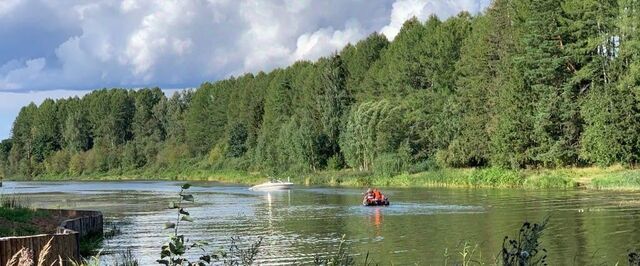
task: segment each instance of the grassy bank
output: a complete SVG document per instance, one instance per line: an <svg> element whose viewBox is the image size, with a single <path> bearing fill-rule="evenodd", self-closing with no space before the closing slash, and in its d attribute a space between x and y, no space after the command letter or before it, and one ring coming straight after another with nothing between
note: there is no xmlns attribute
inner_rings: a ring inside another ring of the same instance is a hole
<svg viewBox="0 0 640 266"><path fill-rule="evenodd" d="M533 189L542 188L561 188L563 189L575 187L579 184L572 178L562 171L556 170L547 172L537 171L520 171L508 170L497 168L484 168L480 169L472 168L454 169L449 168L422 172L412 174L408 173L404 173L393 176L378 176L366 173L351 171L327 172L321 172L306 176L303 183L308 185L321 184L364 187L365 186L388 187L458 187L462 188L473 187L516 188L529 188Z"/></svg>
<svg viewBox="0 0 640 266"><path fill-rule="evenodd" d="M46 212L25 207L20 201L20 200L13 197L5 197L0 194L0 237L15 236L22 236L40 233L52 233L58 225L56 224L50 225L46 223L50 220L50 215Z"/></svg>
<svg viewBox="0 0 640 266"><path fill-rule="evenodd" d="M275 177L283 179L290 178L292 182L305 185L319 185L357 187L373 186L382 187L483 187L506 188L547 189L566 189L573 188L627 190L640 190L640 169L632 169L618 166L603 168L594 167L582 168L509 170L498 168L445 168L415 173L402 173L395 175L377 175L372 172L365 172L347 169L336 171L324 171L302 174L283 174ZM96 174L73 176L75 175L52 175L38 176L34 180L56 181L73 180L97 180L106 181L131 180L215 181L225 183L254 184L266 181L270 178L264 173L233 170L217 170L205 167L191 165L178 168L148 170L122 170Z"/></svg>

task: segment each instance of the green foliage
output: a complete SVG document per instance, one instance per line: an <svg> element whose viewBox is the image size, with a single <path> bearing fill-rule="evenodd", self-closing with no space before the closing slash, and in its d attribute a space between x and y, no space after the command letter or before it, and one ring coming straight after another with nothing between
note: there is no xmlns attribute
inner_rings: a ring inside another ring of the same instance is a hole
<svg viewBox="0 0 640 266"><path fill-rule="evenodd" d="M473 265L485 265L483 261L482 254L480 250L478 244L472 245L466 241L462 243L460 251L457 252L457 254L449 254L449 250L445 248L444 257L444 265L450 265L450 261L454 256L459 257L460 261L458 261L454 258L455 263L453 264L458 265L466 266Z"/></svg>
<svg viewBox="0 0 640 266"><path fill-rule="evenodd" d="M335 156L341 153L339 144L340 134L342 130L344 118L347 113L352 102L351 96L346 86L348 73L344 65L343 61L339 55L334 55L323 63L321 76L324 89L320 96L320 101L321 119L324 133L327 137L326 139L329 153L328 156Z"/></svg>
<svg viewBox="0 0 640 266"><path fill-rule="evenodd" d="M356 168L362 171L367 171L375 167L375 160L378 155L385 153L396 152L405 138L404 113L405 112L403 108L386 100L374 102L366 102L354 107L349 117L341 143L346 161L351 167Z"/></svg>
<svg viewBox="0 0 640 266"><path fill-rule="evenodd" d="M213 84L209 83L203 84L194 94L185 115L185 124L186 140L191 150L197 155L202 155L209 151L224 135L224 130L227 122L227 118L226 114L227 108L228 91L231 87L234 81L228 80Z"/></svg>
<svg viewBox="0 0 640 266"><path fill-rule="evenodd" d="M498 186L507 187L518 187L522 184L524 180L520 174L514 171L506 170L502 168L494 167L484 169L480 169L473 171L471 175L469 175L468 181L470 186L479 186L500 187Z"/></svg>
<svg viewBox="0 0 640 266"><path fill-rule="evenodd" d="M531 176L524 182L523 186L527 188L542 189L568 189L576 187L576 183L568 176L561 173L555 174L545 174L538 176Z"/></svg>
<svg viewBox="0 0 640 266"><path fill-rule="evenodd" d="M232 127L230 134L229 132L228 147L227 156L232 157L239 157L243 155L247 151L246 142L248 135L246 128L243 124L237 124Z"/></svg>
<svg viewBox="0 0 640 266"><path fill-rule="evenodd" d="M219 146L214 146L210 151L208 155L208 163L212 165L218 163L224 156L224 152L223 152L221 147Z"/></svg>
<svg viewBox="0 0 640 266"><path fill-rule="evenodd" d="M444 20L431 16L425 22L414 18L407 20L392 41L377 33L315 62L299 61L285 68L203 83L198 89L181 91L168 98L159 88L96 90L82 97L43 101L40 105L30 104L21 109L13 124L11 139L0 144L0 172L5 177L26 179L70 175L111 176L124 173L144 177L165 172L176 179L184 170L203 178L208 171L248 171L266 174L308 174L347 167L386 178L405 172L433 171L424 182L476 186L474 185L523 184L509 172L499 178L497 169L547 168L614 164L637 165L640 152L640 33L638 0L495 0L484 13L473 15L464 12ZM448 168L484 167L462 177L450 176L439 171ZM561 178L541 177L534 186L571 186ZM409 183L409 174L391 180L375 177L367 181L394 184Z"/></svg>
<svg viewBox="0 0 640 266"><path fill-rule="evenodd" d="M52 155L46 159L44 163L46 172L54 174L65 174L69 170L69 166L71 158L69 151L61 150L56 152Z"/></svg>
<svg viewBox="0 0 640 266"><path fill-rule="evenodd" d="M456 63L457 88L451 100L452 104L454 122L452 128L455 133L447 148L444 160L447 165L454 166L477 166L486 165L489 160L490 129L492 110L492 104L489 100L494 92L492 87L495 76L492 69L486 66L493 64L491 56L487 51L491 48L488 37L489 27L489 21L485 16L474 20L473 29L469 37L464 40L461 50L460 60Z"/></svg>
<svg viewBox="0 0 640 266"><path fill-rule="evenodd" d="M637 172L631 171L622 171L624 172L612 173L598 176L594 178L591 182L590 187L597 189L640 189L640 176Z"/></svg>
<svg viewBox="0 0 640 266"><path fill-rule="evenodd" d="M373 164L373 173L377 176L387 177L391 177L396 175L402 171L405 167L406 163L402 157L395 153L384 153L379 155L374 159Z"/></svg>
<svg viewBox="0 0 640 266"><path fill-rule="evenodd" d="M3 196L0 200L2 201L0 205L0 222L5 225L9 225L0 229L0 237L17 236L22 236L40 233L37 222L34 220L49 216L47 212L40 211L25 207L23 202L13 197L9 197Z"/></svg>

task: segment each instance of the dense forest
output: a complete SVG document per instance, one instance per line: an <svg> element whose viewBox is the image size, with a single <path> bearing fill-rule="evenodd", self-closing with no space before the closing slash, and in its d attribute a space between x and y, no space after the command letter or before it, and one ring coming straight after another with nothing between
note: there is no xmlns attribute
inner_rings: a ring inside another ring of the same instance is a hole
<svg viewBox="0 0 640 266"><path fill-rule="evenodd" d="M159 88L137 90L117 89L97 90L81 98L46 100L40 105L31 104L22 108L13 125L12 136L0 144L0 166L5 176L30 178L41 175L76 175L102 173L120 173L136 169L159 171L181 165L189 165L206 169L231 169L272 174L299 173L346 168L370 172L426 171L431 167L464 167L493 166L509 168L556 167L617 164L634 165L640 160L640 0L495 0L484 13L474 16L465 12L443 21L434 16L423 22L413 19L406 21L394 41L376 33L317 62L300 61L286 68L204 83L198 89L179 92L168 98Z"/></svg>

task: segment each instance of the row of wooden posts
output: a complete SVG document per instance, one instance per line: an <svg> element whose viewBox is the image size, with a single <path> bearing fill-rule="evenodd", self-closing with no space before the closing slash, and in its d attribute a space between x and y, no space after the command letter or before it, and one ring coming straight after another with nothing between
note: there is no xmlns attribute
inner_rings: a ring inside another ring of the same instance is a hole
<svg viewBox="0 0 640 266"><path fill-rule="evenodd" d="M76 262L80 261L80 239L90 236L101 236L103 232L103 217L101 212L93 211L63 210L59 210L45 209L52 215L56 215L64 217L73 217L62 222L58 227L56 233L17 237L8 237L0 238L0 265L5 266L14 254L18 253L21 249L26 248L33 252L35 265L38 265L38 258L40 253L47 243L51 240L51 244L43 265L50 265L62 258L65 265L70 265L72 261Z"/></svg>

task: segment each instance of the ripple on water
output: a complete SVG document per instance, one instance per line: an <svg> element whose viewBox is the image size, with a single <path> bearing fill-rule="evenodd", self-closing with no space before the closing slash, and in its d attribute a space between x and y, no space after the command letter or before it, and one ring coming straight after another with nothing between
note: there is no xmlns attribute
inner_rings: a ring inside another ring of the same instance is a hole
<svg viewBox="0 0 640 266"><path fill-rule="evenodd" d="M441 214L452 213L450 214L459 213L479 213L484 212L484 208L480 206L454 205L447 205L424 203L393 203L388 206L352 206L348 208L348 213L356 215L369 215L379 210L383 211L385 215L424 215Z"/></svg>

